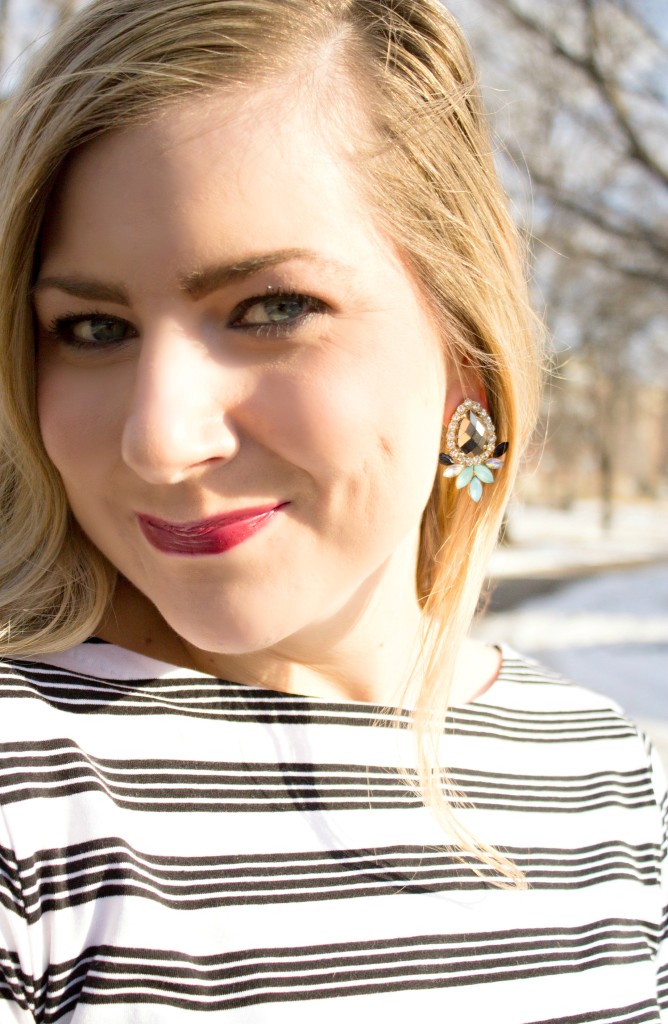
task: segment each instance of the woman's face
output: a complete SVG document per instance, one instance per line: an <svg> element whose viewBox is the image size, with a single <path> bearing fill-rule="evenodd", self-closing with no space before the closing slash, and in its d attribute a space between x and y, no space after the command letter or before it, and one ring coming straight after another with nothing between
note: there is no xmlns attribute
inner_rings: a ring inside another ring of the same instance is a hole
<svg viewBox="0 0 668 1024"><path fill-rule="evenodd" d="M39 419L46 450L61 476L75 517L95 545L149 599L179 636L205 650L238 653L266 648L358 609L385 588L413 596L419 522L434 480L442 420L462 397L457 385L447 389L439 339L411 279L356 194L350 165L316 127L310 105L276 89L243 108L241 97L226 93L167 111L151 125L111 134L85 147L69 164L49 211L35 300L39 331Z"/></svg>

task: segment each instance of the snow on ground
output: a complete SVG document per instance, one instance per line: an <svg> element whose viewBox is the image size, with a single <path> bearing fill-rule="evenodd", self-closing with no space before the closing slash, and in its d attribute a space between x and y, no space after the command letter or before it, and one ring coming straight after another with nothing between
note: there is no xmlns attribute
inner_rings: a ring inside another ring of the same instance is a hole
<svg viewBox="0 0 668 1024"><path fill-rule="evenodd" d="M598 502L578 501L567 511L538 507L512 505L509 512L509 534L512 544L497 548L490 563L490 573L496 579L543 574L564 574L581 568L642 563L651 560L668 559L668 499L661 502L633 503L616 506L611 529L602 531Z"/></svg>
<svg viewBox="0 0 668 1024"><path fill-rule="evenodd" d="M668 506L628 506L621 509L609 534L602 536L594 507L583 504L566 514L552 510L515 509L509 523L516 543L499 551L491 562L491 574L496 579L544 576L564 581L558 590L534 598L509 612L487 615L477 624L474 634L488 642L503 640L574 681L605 694L617 702L652 736L668 766Z"/></svg>
<svg viewBox="0 0 668 1024"><path fill-rule="evenodd" d="M501 638L519 650L531 655L573 680L606 693L624 706L631 714L668 719L668 565L662 564L608 572L568 583L555 592L533 599L510 612L487 616L477 625L476 634L489 642Z"/></svg>

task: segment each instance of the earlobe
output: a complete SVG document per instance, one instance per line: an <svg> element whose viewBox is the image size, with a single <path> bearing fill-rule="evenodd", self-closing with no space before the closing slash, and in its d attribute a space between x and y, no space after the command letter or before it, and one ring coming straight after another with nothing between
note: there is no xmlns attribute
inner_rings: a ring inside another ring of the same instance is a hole
<svg viewBox="0 0 668 1024"><path fill-rule="evenodd" d="M479 369L473 366L469 358L465 356L455 359L451 353L446 365L447 381L443 420L444 427L448 426L457 409L467 400L472 400L485 410L489 409L486 392Z"/></svg>

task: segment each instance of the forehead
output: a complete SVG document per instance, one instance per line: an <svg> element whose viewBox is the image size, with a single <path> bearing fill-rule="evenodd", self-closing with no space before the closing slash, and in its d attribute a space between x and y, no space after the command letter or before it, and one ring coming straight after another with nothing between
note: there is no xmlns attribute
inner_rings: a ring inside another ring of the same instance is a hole
<svg viewBox="0 0 668 1024"><path fill-rule="evenodd" d="M345 225L350 247L377 239L372 215L361 198L350 157L352 132L344 133L340 103L335 117L327 118L327 110L290 82L260 90L223 90L166 107L151 122L108 133L72 155L53 194L47 221L47 255L95 238L111 246L115 238L122 245L148 227L166 253L176 245L182 250L207 244L204 236L224 232L226 239L240 245L253 233L252 243L261 247L309 247L311 229L321 237L329 232L333 245Z"/></svg>

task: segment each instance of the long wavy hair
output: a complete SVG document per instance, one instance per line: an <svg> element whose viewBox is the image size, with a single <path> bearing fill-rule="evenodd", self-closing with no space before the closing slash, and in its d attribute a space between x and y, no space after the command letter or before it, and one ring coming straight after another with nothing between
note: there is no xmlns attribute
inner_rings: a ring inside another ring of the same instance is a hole
<svg viewBox="0 0 668 1024"><path fill-rule="evenodd" d="M116 572L73 521L60 479L42 447L37 421L31 296L43 220L56 179L76 148L103 134L150 120L171 103L229 87L252 90L281 76L312 74L336 112L342 83L359 98L355 108L364 127L351 171L378 224L395 243L421 291L452 359L478 372L499 437L510 443L505 468L477 506L437 473L423 517L416 583L426 625L416 719L418 775L424 800L482 871L500 884L522 884L518 871L500 854L456 825L444 788L439 750L456 655L475 612L489 555L495 542L521 453L534 425L539 395L539 330L528 306L520 246L494 169L492 148L469 51L456 23L437 0L140 0L94 0L52 36L5 109L0 160L0 480L0 639L4 654L22 656L66 649L93 633L109 603Z"/></svg>

